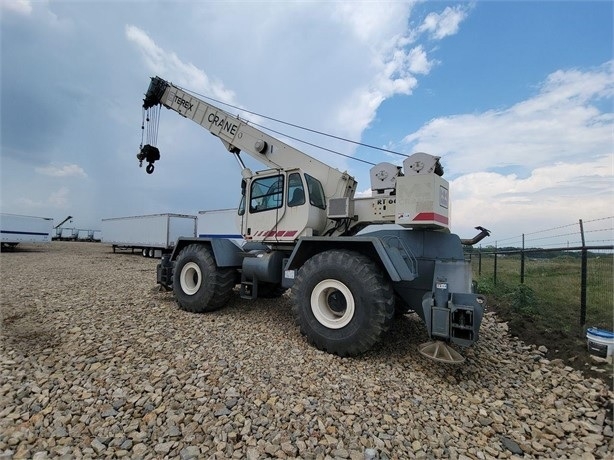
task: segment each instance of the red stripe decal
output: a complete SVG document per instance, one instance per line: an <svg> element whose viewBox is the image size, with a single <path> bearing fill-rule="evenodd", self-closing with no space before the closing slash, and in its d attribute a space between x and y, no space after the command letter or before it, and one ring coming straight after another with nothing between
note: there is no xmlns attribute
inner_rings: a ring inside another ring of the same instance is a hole
<svg viewBox="0 0 614 460"><path fill-rule="evenodd" d="M261 237L265 238L272 237L291 237L295 236L298 232L297 230L287 231L282 230L274 231L276 230L271 230L269 231L259 231L254 234L253 237Z"/></svg>
<svg viewBox="0 0 614 460"><path fill-rule="evenodd" d="M433 221L441 223L447 225L449 221L447 217L433 212L424 212L416 215L412 220L415 221Z"/></svg>

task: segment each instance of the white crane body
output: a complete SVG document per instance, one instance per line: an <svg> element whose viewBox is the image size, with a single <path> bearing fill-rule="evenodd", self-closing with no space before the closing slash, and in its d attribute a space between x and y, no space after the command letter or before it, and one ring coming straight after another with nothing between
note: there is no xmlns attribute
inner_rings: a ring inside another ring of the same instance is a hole
<svg viewBox="0 0 614 460"><path fill-rule="evenodd" d="M353 177L326 164L252 126L247 122L158 77L153 77L142 105L146 111L161 105L193 121L218 138L241 166L241 202L238 212L241 236L249 243L240 248L228 240L216 238L181 238L158 267L158 283L173 291L180 307L188 311L202 312L222 308L237 283L243 298L279 296L286 288L292 288L295 316L302 332L318 348L341 355L354 355L368 350L389 327L395 314L414 310L423 318L430 338L467 347L477 340L483 310L481 297L473 293L470 268L464 259L462 244L468 242L450 233L449 186L437 157L422 153L409 156L401 167L385 162L371 168L372 197L355 197L357 182ZM142 146L137 158L148 163L147 172L151 174L160 155L155 145ZM255 173L246 168L240 156L244 151L269 168ZM404 228L379 230L357 235L364 228L379 224L397 224ZM461 360L442 356L438 352L423 353L435 359L449 361ZM480 227L482 232L471 244L489 234Z"/></svg>

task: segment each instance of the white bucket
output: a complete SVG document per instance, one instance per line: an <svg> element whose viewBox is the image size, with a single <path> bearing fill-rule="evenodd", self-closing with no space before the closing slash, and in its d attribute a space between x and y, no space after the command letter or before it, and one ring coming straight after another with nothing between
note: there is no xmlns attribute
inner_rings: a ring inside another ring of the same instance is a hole
<svg viewBox="0 0 614 460"><path fill-rule="evenodd" d="M586 333L588 349L590 354L605 358L612 355L614 350L614 334L613 332L596 328L589 328Z"/></svg>

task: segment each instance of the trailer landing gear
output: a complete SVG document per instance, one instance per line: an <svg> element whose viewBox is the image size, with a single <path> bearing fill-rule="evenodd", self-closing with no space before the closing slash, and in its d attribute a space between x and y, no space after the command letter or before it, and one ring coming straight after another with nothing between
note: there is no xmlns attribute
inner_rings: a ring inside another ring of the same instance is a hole
<svg viewBox="0 0 614 460"><path fill-rule="evenodd" d="M441 341L431 341L421 344L418 348L420 353L424 356L439 362L451 364L460 364L464 362L465 358L447 344Z"/></svg>

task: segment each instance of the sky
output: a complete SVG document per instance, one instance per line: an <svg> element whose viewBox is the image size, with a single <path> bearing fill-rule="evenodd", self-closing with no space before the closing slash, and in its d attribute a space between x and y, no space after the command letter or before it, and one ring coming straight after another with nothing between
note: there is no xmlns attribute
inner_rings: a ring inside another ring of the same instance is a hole
<svg viewBox="0 0 614 460"><path fill-rule="evenodd" d="M196 214L201 210L237 207L240 196L240 168L219 141L199 126L163 108L157 136L161 157L152 176L135 159L142 141L142 98L154 74L198 93L261 114L326 133L405 154L423 151L440 157L450 186L452 232L469 239L479 224L493 233L483 244L514 240L519 235L571 224L582 219L605 231L598 236L611 244L614 209L614 101L613 3L609 1L344 2L184 1L124 1L0 0L0 211L9 213L51 217L58 223L71 214L73 227L98 230L102 218L164 213ZM403 157L280 125L254 116L252 120L284 133L276 136L357 179L360 194L369 194L369 165L294 141L292 136L373 163L385 161L401 165ZM247 165L255 170L265 168L244 154Z"/></svg>

